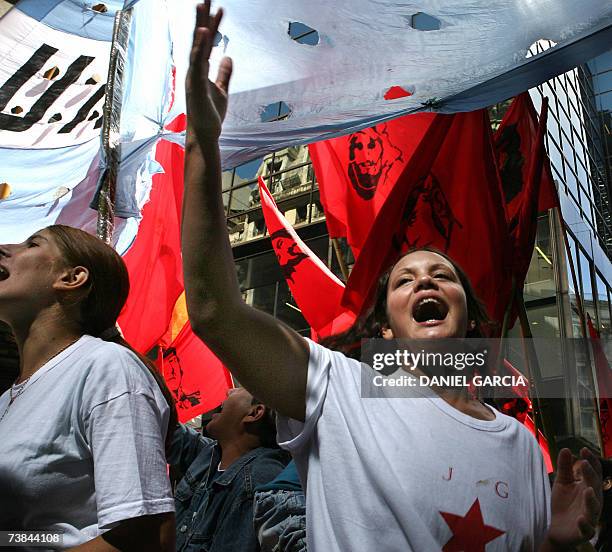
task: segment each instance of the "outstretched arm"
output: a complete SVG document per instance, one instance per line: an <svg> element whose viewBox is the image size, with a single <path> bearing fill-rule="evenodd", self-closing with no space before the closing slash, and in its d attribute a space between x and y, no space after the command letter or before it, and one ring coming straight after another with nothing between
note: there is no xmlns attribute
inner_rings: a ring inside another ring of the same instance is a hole
<svg viewBox="0 0 612 552"><path fill-rule="evenodd" d="M221 190L221 167L218 141L227 106L228 88L233 65L228 57L221 61L216 83L208 81L209 59L214 37L222 16L221 9L214 15L210 15L210 0L198 6L190 64L186 85L188 123L185 162L185 184L182 229L182 246L187 304L190 322L195 332L228 367L241 384L261 400L284 415L303 420L305 413L305 393L309 352L307 342L298 334L271 316L246 305L242 300L228 236Z"/></svg>
<svg viewBox="0 0 612 552"><path fill-rule="evenodd" d="M545 542L539 552L574 550L576 546L585 542L594 535L602 506L602 482L601 465L598 459L585 447L581 452L582 459L578 465L578 474L576 478L572 468L573 458L569 449L562 449L558 457L556 478L552 488L551 503L551 523Z"/></svg>

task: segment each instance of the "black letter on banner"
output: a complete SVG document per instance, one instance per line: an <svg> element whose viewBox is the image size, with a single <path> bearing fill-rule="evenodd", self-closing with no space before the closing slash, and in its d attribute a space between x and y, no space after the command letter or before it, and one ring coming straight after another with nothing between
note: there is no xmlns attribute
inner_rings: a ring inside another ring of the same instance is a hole
<svg viewBox="0 0 612 552"><path fill-rule="evenodd" d="M29 59L26 63L19 68L4 84L0 89L0 110L3 110L7 104L20 88L42 68L48 59L59 50L46 44L43 44Z"/></svg>
<svg viewBox="0 0 612 552"><path fill-rule="evenodd" d="M80 122L84 121L89 114L90 111L95 105L104 95L106 85L102 85L81 107L73 119L59 130L58 133L70 133Z"/></svg>
<svg viewBox="0 0 612 552"><path fill-rule="evenodd" d="M23 117L5 114L0 113L0 129L20 132L28 130L32 125L40 120L49 108L65 90L75 82L84 70L94 59L94 57L86 56L79 56L68 68L66 72L62 78L52 84L49 88L33 105L29 112Z"/></svg>

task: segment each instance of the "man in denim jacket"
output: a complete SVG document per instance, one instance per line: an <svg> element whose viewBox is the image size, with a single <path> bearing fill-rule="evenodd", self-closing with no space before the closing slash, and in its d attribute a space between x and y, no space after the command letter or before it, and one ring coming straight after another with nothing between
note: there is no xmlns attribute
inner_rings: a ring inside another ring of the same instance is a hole
<svg viewBox="0 0 612 552"><path fill-rule="evenodd" d="M174 469L183 476L177 486L175 494L177 538L176 552L221 552L225 551L256 552L259 548L253 525L253 506L254 488L275 478L283 469L287 460L286 454L277 448L273 413L264 405L255 399L243 387L229 392L220 412L214 415L206 427L207 433L217 441L205 437L181 424L176 430L168 460Z"/></svg>

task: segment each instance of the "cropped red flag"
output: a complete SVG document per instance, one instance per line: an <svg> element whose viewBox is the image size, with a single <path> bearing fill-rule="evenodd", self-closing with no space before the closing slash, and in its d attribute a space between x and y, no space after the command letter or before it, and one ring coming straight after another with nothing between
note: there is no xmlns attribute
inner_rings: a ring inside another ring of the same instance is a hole
<svg viewBox="0 0 612 552"><path fill-rule="evenodd" d="M333 329L340 332L340 320L336 320L342 312L340 303L344 290L344 285L310 249L306 246L286 219L279 210L263 179L259 176L259 188L263 214L280 267L291 291L304 317L319 338L328 335ZM348 313L342 318L349 326L355 317Z"/></svg>
<svg viewBox="0 0 612 552"><path fill-rule="evenodd" d="M517 385L512 387L513 392L516 394L517 398L505 401L501 408L502 412L507 415L514 417L524 425L536 439L540 447L548 473L554 472L547 439L539 429L536 435L535 424L531 416L532 410L532 403L528 395L529 388L525 385ZM506 359L503 360L504 371L513 376L525 376L517 369Z"/></svg>
<svg viewBox="0 0 612 552"><path fill-rule="evenodd" d="M612 370L600 342L600 335L593 325L591 318L587 312L587 323L593 351L596 370L598 390L599 394L599 410L600 422L604 447L603 457L612 457Z"/></svg>
<svg viewBox="0 0 612 552"><path fill-rule="evenodd" d="M545 463L548 474L554 472L549 450L548 441L540 430L537 431L537 436L536 434L534 421L528 413L524 418L523 424L532 434L536 439L540 447Z"/></svg>
<svg viewBox="0 0 612 552"><path fill-rule="evenodd" d="M226 398L227 390L233 387L231 376L222 363L192 331L189 322L186 322L182 329L169 347L161 347L156 363L175 399L180 422L185 422L200 414L207 412L217 407Z"/></svg>
<svg viewBox="0 0 612 552"><path fill-rule="evenodd" d="M514 99L494 136L494 142L499 170L503 189L510 230L516 225L516 218L523 203L534 199L526 189L529 179L529 167L536 150L538 142L538 118L529 93L525 92ZM558 198L548 158L545 153L541 172L537 205L537 212L543 212L558 205Z"/></svg>
<svg viewBox="0 0 612 552"><path fill-rule="evenodd" d="M131 287L129 297L119 319L119 324L128 342L140 352L145 353L151 349L168 328L175 302L183 290L183 281L179 234L183 188L184 149L175 144L161 139L157 146L155 159L163 166L164 174L154 174L149 202L144 206L139 230L134 243L123 257L128 268Z"/></svg>
<svg viewBox="0 0 612 552"><path fill-rule="evenodd" d="M345 237L357 258L376 216L416 148L422 139L434 118L434 113L420 113L403 117L341 137L320 142L308 146L319 188L330 237Z"/></svg>
<svg viewBox="0 0 612 552"><path fill-rule="evenodd" d="M357 312L370 299L379 275L396 260L400 253L410 248L429 246L447 253L464 269L493 321L501 321L510 296L510 284L508 276L508 233L500 185L492 148L491 132L487 111L481 110L475 112L436 116L380 211L348 281L343 302Z"/></svg>
<svg viewBox="0 0 612 552"><path fill-rule="evenodd" d="M547 181L550 168L545 148L544 139L546 130L548 99L544 98L539 122L534 140L530 141L530 154L528 158L529 162L526 172L525 182L518 199L510 205L517 205L518 208L514 217L509 223L510 234L513 251L513 269L517 290L522 288L530 263L535 243L537 229L538 199L542 200L541 187ZM546 193L546 197L551 193L557 194L553 183L546 185L554 187Z"/></svg>

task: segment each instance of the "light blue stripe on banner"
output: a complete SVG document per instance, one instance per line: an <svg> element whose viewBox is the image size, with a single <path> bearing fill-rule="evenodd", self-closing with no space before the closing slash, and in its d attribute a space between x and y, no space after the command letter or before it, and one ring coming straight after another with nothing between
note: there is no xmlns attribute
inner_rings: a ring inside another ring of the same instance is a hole
<svg viewBox="0 0 612 552"><path fill-rule="evenodd" d="M21 0L15 8L27 15L54 29L86 38L102 41L111 41L115 12L123 7L123 0L91 0L87 1L67 0ZM108 9L104 14L92 9L95 4L102 4Z"/></svg>

